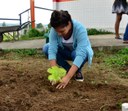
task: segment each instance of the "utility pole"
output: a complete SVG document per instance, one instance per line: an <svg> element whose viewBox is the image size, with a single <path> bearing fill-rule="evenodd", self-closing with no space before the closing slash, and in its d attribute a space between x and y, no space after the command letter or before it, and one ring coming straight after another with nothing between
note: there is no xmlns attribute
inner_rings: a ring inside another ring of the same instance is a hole
<svg viewBox="0 0 128 111"><path fill-rule="evenodd" d="M31 16L32 28L35 28L35 9L34 0L30 0L30 8Z"/></svg>

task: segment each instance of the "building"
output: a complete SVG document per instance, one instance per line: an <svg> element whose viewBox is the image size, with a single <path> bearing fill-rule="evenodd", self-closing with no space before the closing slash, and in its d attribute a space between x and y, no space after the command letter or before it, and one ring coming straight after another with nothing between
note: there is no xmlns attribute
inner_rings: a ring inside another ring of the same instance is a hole
<svg viewBox="0 0 128 111"><path fill-rule="evenodd" d="M72 18L76 19L83 23L87 28L92 28L103 29L107 30L114 31L114 27L116 14L112 14L112 5L114 1L115 0L53 0L53 8L59 10L68 10L69 12L72 16ZM127 15L123 15L123 16L120 26L120 32L122 32L123 33L125 29L128 19L128 17Z"/></svg>

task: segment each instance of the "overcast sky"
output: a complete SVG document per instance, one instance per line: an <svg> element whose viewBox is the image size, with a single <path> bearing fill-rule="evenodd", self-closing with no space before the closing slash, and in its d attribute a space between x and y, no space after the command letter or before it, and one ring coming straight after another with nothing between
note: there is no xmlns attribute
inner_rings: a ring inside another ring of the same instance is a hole
<svg viewBox="0 0 128 111"><path fill-rule="evenodd" d="M0 18L18 18L19 20L19 13L23 12L24 11L29 8L30 8L30 0L0 0ZM46 11L39 9L35 9L35 15L36 23L40 23L47 24L49 23L49 19L51 14L51 11L48 11L44 10ZM35 6L46 8L52 9L52 0L35 0ZM26 12L28 13L24 13L22 16L22 21L27 21L29 18L30 20L30 18L29 14L31 13ZM4 22L2 21L0 20L0 22ZM5 22L7 22L6 20Z"/></svg>

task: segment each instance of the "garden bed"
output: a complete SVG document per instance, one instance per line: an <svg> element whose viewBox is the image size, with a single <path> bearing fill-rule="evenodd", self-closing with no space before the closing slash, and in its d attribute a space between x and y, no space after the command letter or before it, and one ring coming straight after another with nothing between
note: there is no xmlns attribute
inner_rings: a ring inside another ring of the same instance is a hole
<svg viewBox="0 0 128 111"><path fill-rule="evenodd" d="M88 68L86 64L83 69L84 78L85 78L84 82L76 82L73 78L70 82L65 89L61 89L59 90L55 88L56 87L51 85L47 78L48 76L47 69L49 68L49 64L47 60L44 55L39 52L35 54L34 50L29 51L25 52L25 54L20 51L6 51L0 54L0 111L120 111L122 102L128 102L128 80L127 76L120 76L120 74L128 74L128 67L126 66L122 68L111 67L104 62L104 58L108 55L104 53L96 53L93 60L93 64L91 68Z"/></svg>

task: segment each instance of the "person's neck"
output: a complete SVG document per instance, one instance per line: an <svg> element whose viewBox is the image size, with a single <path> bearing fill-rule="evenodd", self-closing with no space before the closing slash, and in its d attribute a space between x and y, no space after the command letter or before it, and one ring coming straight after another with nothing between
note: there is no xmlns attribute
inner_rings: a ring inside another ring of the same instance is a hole
<svg viewBox="0 0 128 111"><path fill-rule="evenodd" d="M73 23L71 21L71 28L67 34L68 35L64 36L64 39L67 40L71 37L73 30Z"/></svg>

